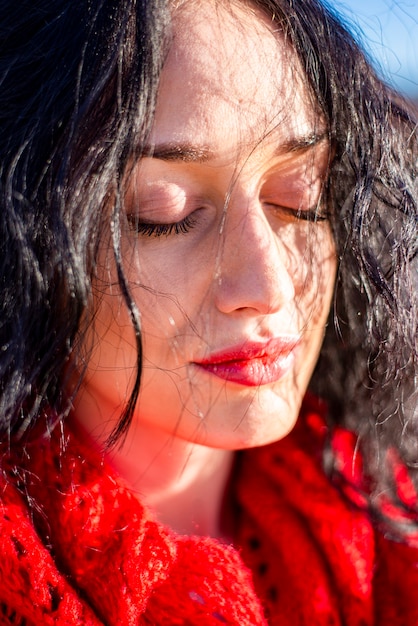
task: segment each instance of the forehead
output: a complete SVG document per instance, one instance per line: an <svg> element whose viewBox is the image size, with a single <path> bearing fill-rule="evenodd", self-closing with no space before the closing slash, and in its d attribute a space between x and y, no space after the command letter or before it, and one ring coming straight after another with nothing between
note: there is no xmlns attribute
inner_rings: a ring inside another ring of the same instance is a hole
<svg viewBox="0 0 418 626"><path fill-rule="evenodd" d="M313 132L317 116L314 111L313 99L307 87L299 61L291 46L287 43L274 20L270 20L257 9L243 3L214 0L199 0L185 3L173 11L173 41L162 74L158 98L154 129L156 142L184 142L220 144L226 149L232 144L251 145L271 134L273 142L285 141L293 135L307 135Z"/></svg>

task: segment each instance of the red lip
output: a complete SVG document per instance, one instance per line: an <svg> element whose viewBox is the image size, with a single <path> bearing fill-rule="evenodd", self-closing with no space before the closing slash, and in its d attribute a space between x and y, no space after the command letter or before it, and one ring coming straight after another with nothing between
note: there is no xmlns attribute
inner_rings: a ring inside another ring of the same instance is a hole
<svg viewBox="0 0 418 626"><path fill-rule="evenodd" d="M290 369L294 361L294 351L300 340L297 336L282 336L263 342L248 342L215 352L195 364L218 377L224 380L246 386L258 386L275 382L284 376Z"/></svg>

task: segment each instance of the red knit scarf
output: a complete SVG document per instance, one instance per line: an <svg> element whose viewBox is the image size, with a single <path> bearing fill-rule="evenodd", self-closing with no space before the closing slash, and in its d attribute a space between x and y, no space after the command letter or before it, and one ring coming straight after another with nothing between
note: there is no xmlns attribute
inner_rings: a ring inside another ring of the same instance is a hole
<svg viewBox="0 0 418 626"><path fill-rule="evenodd" d="M0 624L18 624L27 626L72 624L125 626L144 625L254 626L266 624L262 604L271 624L283 626L347 625L410 626L418 625L418 548L390 542L374 531L366 514L328 481L320 462L326 431L320 403L312 399L306 403L296 430L281 442L242 454L231 495L236 505L236 544L253 572L259 600L254 593L251 575L234 549L209 538L179 537L155 521L121 480L103 462L103 455L68 432L34 440L27 447L16 471L16 459L4 454L0 499ZM342 472L349 472L351 483L362 468L353 466L353 435L339 430L334 438ZM405 497L414 497L405 478L398 477Z"/></svg>
<svg viewBox="0 0 418 626"><path fill-rule="evenodd" d="M102 462L102 456L70 434L65 434L65 441L55 435L51 441L40 439L26 448L26 470L11 481L3 480L0 524L1 550L0 575L0 602L11 619L0 623L20 624L19 619L26 618L31 625L68 624L130 626L141 624L221 626L227 624L252 626L265 623L259 603L254 593L250 575L235 550L210 539L179 537L155 522L129 490ZM28 511L25 500L34 507Z"/></svg>

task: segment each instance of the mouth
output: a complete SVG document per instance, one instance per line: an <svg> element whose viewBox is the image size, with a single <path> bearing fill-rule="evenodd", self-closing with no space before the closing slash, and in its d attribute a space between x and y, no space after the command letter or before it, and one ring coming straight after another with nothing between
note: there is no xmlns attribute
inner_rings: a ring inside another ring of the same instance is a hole
<svg viewBox="0 0 418 626"><path fill-rule="evenodd" d="M198 367L215 376L228 382L251 387L269 384L276 382L285 376L293 366L295 358L295 351L301 339L295 336L282 336L263 342L247 342L213 353L200 361L193 363Z"/></svg>

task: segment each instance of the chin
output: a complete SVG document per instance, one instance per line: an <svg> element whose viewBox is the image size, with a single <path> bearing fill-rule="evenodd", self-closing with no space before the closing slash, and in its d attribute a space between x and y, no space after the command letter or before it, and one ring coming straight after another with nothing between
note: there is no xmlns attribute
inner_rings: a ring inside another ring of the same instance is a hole
<svg viewBox="0 0 418 626"><path fill-rule="evenodd" d="M284 438L293 428L298 418L299 408L291 410L287 405L284 409L283 405L274 411L265 412L259 411L255 412L251 407L244 413L240 413L235 416L230 411L227 422L221 419L213 419L210 423L202 424L195 434L195 442L210 447L232 450L242 450L266 445Z"/></svg>
<svg viewBox="0 0 418 626"><path fill-rule="evenodd" d="M269 428L261 428L245 433L240 443L235 449L247 449L267 445L282 439L288 435L295 425L297 419L297 415L294 419L278 420L277 417L275 423Z"/></svg>

